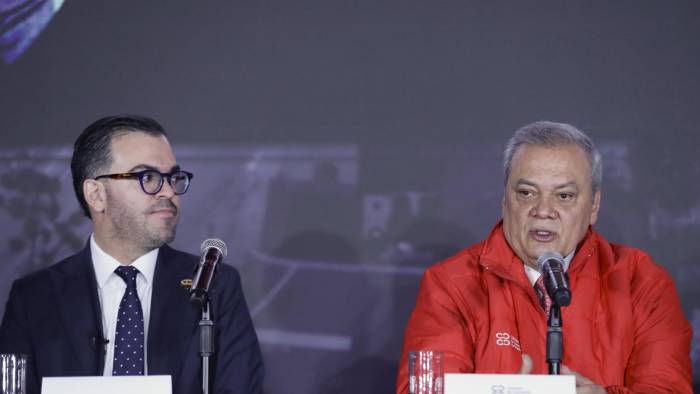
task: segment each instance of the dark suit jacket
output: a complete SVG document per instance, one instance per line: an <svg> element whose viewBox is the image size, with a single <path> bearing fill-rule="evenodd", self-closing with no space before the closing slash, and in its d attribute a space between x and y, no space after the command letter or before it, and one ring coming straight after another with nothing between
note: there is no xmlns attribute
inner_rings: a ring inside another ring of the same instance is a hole
<svg viewBox="0 0 700 394"><path fill-rule="evenodd" d="M20 279L13 284L0 330L0 353L21 353L29 355L27 382L29 394L39 393L42 376L79 376L102 375L105 351L99 338L103 337L101 311L89 245L81 252L47 268ZM180 283L182 279L191 278L198 258L163 245L159 252L154 275L147 347L148 373L152 375L167 374L172 376L173 393L192 394L201 393L201 360L199 356L199 331L200 309L190 302L188 292ZM212 319L215 325L216 353L209 368L213 376L209 392L237 394L258 393L262 392L263 364L258 342L243 294L238 273L232 266L221 264L210 292Z"/></svg>

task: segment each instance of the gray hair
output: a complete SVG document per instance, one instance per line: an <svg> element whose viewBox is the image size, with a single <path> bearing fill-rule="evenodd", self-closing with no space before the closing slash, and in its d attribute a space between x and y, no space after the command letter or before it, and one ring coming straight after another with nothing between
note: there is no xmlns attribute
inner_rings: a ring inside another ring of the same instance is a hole
<svg viewBox="0 0 700 394"><path fill-rule="evenodd" d="M570 124L547 121L539 121L527 125L517 130L508 142L504 154L504 159L503 164L504 168L505 182L508 180L512 158L521 145L529 145L555 147L565 145L575 145L582 149L585 153L590 164L591 184L593 194L600 190L603 172L602 159L592 140L583 132Z"/></svg>

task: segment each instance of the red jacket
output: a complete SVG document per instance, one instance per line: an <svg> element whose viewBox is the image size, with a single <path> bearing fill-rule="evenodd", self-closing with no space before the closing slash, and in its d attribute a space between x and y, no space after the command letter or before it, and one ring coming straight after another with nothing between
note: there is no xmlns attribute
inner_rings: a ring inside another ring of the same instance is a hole
<svg viewBox="0 0 700 394"><path fill-rule="evenodd" d="M667 273L642 251L608 242L590 228L568 268L572 298L571 306L562 308L564 344L563 364L604 387L611 393L692 393L692 377L689 353L692 331L682 312L675 287ZM547 374L545 352L547 321L532 286L524 272L523 264L508 245L499 222L487 239L428 269L423 277L415 306L406 329L396 393L407 393L407 354L409 350L430 349L444 352L444 372L475 373L517 373L521 366L521 353L528 353L534 361L533 374Z"/></svg>

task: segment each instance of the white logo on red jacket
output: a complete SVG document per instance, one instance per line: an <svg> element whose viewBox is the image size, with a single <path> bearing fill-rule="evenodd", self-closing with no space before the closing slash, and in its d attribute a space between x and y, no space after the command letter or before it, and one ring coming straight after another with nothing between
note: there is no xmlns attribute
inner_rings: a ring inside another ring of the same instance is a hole
<svg viewBox="0 0 700 394"><path fill-rule="evenodd" d="M496 344L499 346L507 346L512 347L518 351L521 351L520 341L515 337L507 333L503 332L496 332Z"/></svg>

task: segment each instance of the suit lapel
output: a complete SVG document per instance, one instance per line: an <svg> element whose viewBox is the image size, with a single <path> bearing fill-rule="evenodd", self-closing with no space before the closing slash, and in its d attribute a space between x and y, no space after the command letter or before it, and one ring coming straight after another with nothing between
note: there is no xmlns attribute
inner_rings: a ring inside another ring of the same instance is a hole
<svg viewBox="0 0 700 394"><path fill-rule="evenodd" d="M189 342L193 341L197 319L196 309L191 305L187 296L187 290L180 285L181 280L192 277L194 266L175 261L178 257L170 247L165 246L160 249L155 271L148 333L148 374L168 374L173 376L173 382L177 381Z"/></svg>
<svg viewBox="0 0 700 394"><path fill-rule="evenodd" d="M102 321L96 282L89 245L78 254L72 257L70 262L64 266L57 279L57 285L59 300L59 308L68 339L76 357L77 361L85 375L92 375L101 373L99 369L104 355L102 345L96 342L98 338L103 338L102 327Z"/></svg>

